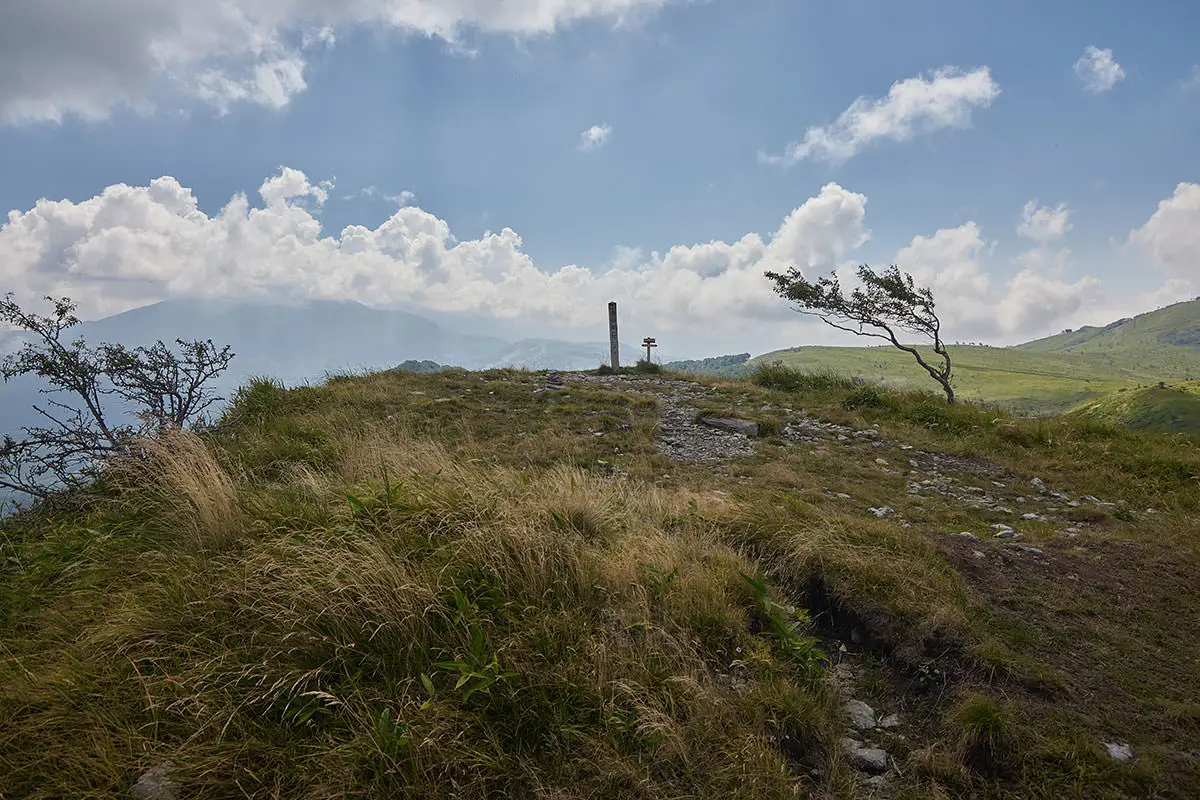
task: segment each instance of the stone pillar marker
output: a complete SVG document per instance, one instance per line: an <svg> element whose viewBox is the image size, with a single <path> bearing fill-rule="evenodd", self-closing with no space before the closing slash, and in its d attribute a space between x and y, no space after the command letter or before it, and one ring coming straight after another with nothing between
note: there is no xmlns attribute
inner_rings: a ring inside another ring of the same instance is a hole
<svg viewBox="0 0 1200 800"><path fill-rule="evenodd" d="M608 303L609 321L610 355L612 370L618 370L620 365L617 314L617 305L615 301Z"/></svg>

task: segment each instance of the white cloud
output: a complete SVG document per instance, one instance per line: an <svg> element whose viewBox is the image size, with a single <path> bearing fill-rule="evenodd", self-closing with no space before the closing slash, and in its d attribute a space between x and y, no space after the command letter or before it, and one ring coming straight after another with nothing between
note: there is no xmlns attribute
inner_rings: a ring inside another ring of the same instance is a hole
<svg viewBox="0 0 1200 800"><path fill-rule="evenodd" d="M1069 220L1070 212L1065 203L1061 203L1056 207L1039 207L1036 199L1025 203L1016 230L1020 236L1044 243L1060 239L1072 228Z"/></svg>
<svg viewBox="0 0 1200 800"><path fill-rule="evenodd" d="M995 244L985 242L976 223L968 222L958 227L938 230L932 237L916 236L909 245L897 253L896 262L919 282L932 288L948 339L957 340L977 340L998 337L1004 340L1026 339L1056 329L1060 321L1101 298L1098 279L1086 277L1074 282L1046 276L1034 268L1022 269L1001 285L994 284L984 267L983 259L994 250Z"/></svg>
<svg viewBox="0 0 1200 800"><path fill-rule="evenodd" d="M789 166L808 158L842 162L856 155L866 146L880 139L907 141L919 133L930 133L947 128L964 129L971 126L973 109L989 107L1000 91L987 66L966 72L954 67L948 66L936 70L930 78L922 75L897 82L891 86L885 98L858 97L830 126L809 128L802 141L790 143L782 155L760 155L761 161Z"/></svg>
<svg viewBox="0 0 1200 800"><path fill-rule="evenodd" d="M342 0L333 4L311 0L223 0L219 2L184 0L40 0L5 3L0 31L0 124L34 120L59 121L70 114L91 120L104 118L118 105L148 110L165 83L173 83L224 111L242 101L279 108L307 87L305 72L312 52L335 45L338 31L365 24L439 38L467 52L462 37L471 32L529 35L544 34L584 19L607 18L621 25L641 13L653 12L670 0Z"/></svg>
<svg viewBox="0 0 1200 800"><path fill-rule="evenodd" d="M1145 224L1131 232L1129 242L1150 256L1154 263L1167 271L1180 289L1186 286L1193 292L1200 288L1200 184L1181 182L1177 186L1172 196L1160 202L1156 210Z"/></svg>
<svg viewBox="0 0 1200 800"><path fill-rule="evenodd" d="M608 141L612 132L612 127L606 124L594 125L583 132L580 136L580 149L586 152L603 147Z"/></svg>
<svg viewBox="0 0 1200 800"><path fill-rule="evenodd" d="M415 206L401 207L375 229L353 224L336 233L326 232L310 207L325 201L329 186L313 183L299 170L284 168L260 186L261 208L239 193L212 217L201 211L192 192L172 177L162 177L140 187L118 184L83 202L41 200L31 210L10 212L0 231L0 284L13 287L24 297L67 295L79 299L84 316L105 315L172 296L278 299L354 299L376 307L402 303L444 311L467 311L498 318L521 317L548 324L581 325L595 320L610 298L621 301L623 317L643 320L657 330L757 330L765 319L792 325L797 317L772 291L762 272L798 266L811 273L827 273L870 237L864 223L866 198L832 183L790 213L770 236L748 233L737 240L673 246L664 253L620 249L614 261L596 272L574 265L543 270L523 250L520 235L508 228L471 240L457 241L446 222Z"/></svg>
<svg viewBox="0 0 1200 800"><path fill-rule="evenodd" d="M412 205L416 202L416 194L408 190L403 190L396 195L388 194L374 185L370 185L360 190L359 194L344 195L342 199L346 200L350 200L360 196L383 201L401 207Z"/></svg>
<svg viewBox="0 0 1200 800"><path fill-rule="evenodd" d="M1111 90L1120 81L1125 78L1125 70L1114 60L1112 49L1101 49L1089 44L1083 54L1074 64L1074 72L1083 83L1085 90L1094 93L1099 93Z"/></svg>

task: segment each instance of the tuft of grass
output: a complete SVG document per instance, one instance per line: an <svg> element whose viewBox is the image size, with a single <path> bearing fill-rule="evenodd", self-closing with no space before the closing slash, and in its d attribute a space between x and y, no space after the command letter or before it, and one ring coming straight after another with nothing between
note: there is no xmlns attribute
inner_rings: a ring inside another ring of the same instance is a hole
<svg viewBox="0 0 1200 800"><path fill-rule="evenodd" d="M997 699L985 694L973 693L962 699L950 712L948 718L955 731L955 735L966 765L977 772L992 776L999 774L1008 766L1013 756L1014 741L1013 726L1009 712Z"/></svg>
<svg viewBox="0 0 1200 800"><path fill-rule="evenodd" d="M174 537L186 539L201 550L221 550L240 534L243 518L237 488L232 478L220 464L210 447L200 436L186 430L173 430L153 439L144 439L134 442L129 453L118 456L108 466L107 477L113 486L125 488L127 493L123 501L153 515L156 524L168 528Z"/></svg>
<svg viewBox="0 0 1200 800"><path fill-rule="evenodd" d="M855 385L853 381L830 370L805 371L788 367L781 361L761 362L755 369L749 378L757 385L786 392L814 392L851 389Z"/></svg>

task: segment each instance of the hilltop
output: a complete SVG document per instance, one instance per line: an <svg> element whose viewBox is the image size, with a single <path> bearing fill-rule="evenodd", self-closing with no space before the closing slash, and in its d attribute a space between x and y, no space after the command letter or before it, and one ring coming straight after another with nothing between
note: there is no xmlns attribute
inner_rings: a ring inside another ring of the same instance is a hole
<svg viewBox="0 0 1200 800"><path fill-rule="evenodd" d="M1106 423L1162 432L1200 435L1200 380L1178 382L1123 388L1096 401L1085 403L1071 412L1076 415L1102 421Z"/></svg>
<svg viewBox="0 0 1200 800"><path fill-rule="evenodd" d="M563 385L541 373L384 371L290 389L259 379L242 388L221 427L150 443L144 460L117 463L89 494L7 521L0 530L0 797L141 797L683 798L1189 798L1200 783L1196 572L1200 453L1189 443L1070 418L1030 419L819 375L767 368L751 382L655 376L568 374Z"/></svg>
<svg viewBox="0 0 1200 800"><path fill-rule="evenodd" d="M1148 379L1159 380L1188 380L1200 378L1200 299L1175 304L1131 318L1120 319L1102 327L1087 326L1023 344L1015 348L1027 352L1086 356L1090 362L1132 371Z"/></svg>

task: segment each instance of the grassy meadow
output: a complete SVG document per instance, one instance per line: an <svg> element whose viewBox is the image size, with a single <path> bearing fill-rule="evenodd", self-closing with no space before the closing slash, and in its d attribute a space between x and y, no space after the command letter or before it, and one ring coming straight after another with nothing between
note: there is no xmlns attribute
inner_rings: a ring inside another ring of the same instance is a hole
<svg viewBox="0 0 1200 800"><path fill-rule="evenodd" d="M1189 798L1200 783L1200 645L1196 638L1200 454L1193 440L1141 433L1082 418L1023 419L969 404L949 407L927 394L860 386L845 379L770 366L749 382L703 379L717 407L764 423L755 456L722 462L669 462L657 449L660 404L646 375L603 386L569 377L565 391L542 391L545 375L513 371L353 374L290 390L260 379L244 388L217 429L148 442L140 460L115 462L93 491L4 521L0 530L0 798L118 798L154 767L168 770L184 798L850 798L880 796L856 776L839 745L848 731L837 665L858 664L856 696L902 715L904 727L882 736L894 762L885 795L894 798ZM1066 511L1077 534L1043 520L1012 522L1036 558L989 537L990 526L1015 516L910 489L919 459L935 459L941 474L1023 496L1034 478L1084 502ZM809 418L880 432L887 449L852 438L812 444L780 435L804 408ZM1117 763L1103 749L1113 739L1130 743L1137 760ZM868 509L887 504L895 516L882 519Z"/></svg>
<svg viewBox="0 0 1200 800"><path fill-rule="evenodd" d="M1145 378L1134 371L1085 356L1030 352L1017 349L974 345L948 346L953 363L955 392L964 400L996 405L1021 413L1056 413L1070 409L1085 401L1097 399ZM904 390L921 390L931 385L930 378L911 356L890 346L870 347L822 347L810 346L774 352L757 357L751 364L768 364L778 361L788 367L805 371L826 371Z"/></svg>

